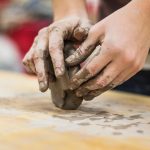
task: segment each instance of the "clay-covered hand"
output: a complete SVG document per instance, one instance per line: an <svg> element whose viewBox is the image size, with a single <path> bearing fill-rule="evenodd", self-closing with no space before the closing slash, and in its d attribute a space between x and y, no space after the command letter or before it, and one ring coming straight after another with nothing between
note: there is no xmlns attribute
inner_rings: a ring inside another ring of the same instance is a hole
<svg viewBox="0 0 150 150"><path fill-rule="evenodd" d="M82 42L87 36L88 32L90 28L90 24L88 19L79 19L81 18L74 16L72 16L55 22L49 26L44 28L39 31L38 35L35 39L31 48L26 55L23 60L23 63L28 73L34 73L37 75L39 83L39 90L43 92L47 90L49 86L49 82L54 80L54 76L57 78L63 75L64 75L65 71L64 58L63 52L64 46L64 40L68 40L76 42ZM52 62L53 66L55 74L55 75L52 74L49 69L49 64L48 66L50 59Z"/></svg>
<svg viewBox="0 0 150 150"><path fill-rule="evenodd" d="M140 70L141 70L145 62L146 57L147 57L150 46L150 20L147 14L150 15L150 11L144 13L141 6L136 5L132 2L127 5L93 26L90 30L87 38L77 50L74 54L67 58L66 61L68 65L75 65L82 62L84 60L91 54L91 56L93 52L97 45L101 45L101 48L99 48L94 56L91 60L84 63L84 67L74 75L71 81L71 89L76 89L76 94L79 96L85 96L85 99L91 99L96 96L97 96L105 91L123 83L134 75Z"/></svg>

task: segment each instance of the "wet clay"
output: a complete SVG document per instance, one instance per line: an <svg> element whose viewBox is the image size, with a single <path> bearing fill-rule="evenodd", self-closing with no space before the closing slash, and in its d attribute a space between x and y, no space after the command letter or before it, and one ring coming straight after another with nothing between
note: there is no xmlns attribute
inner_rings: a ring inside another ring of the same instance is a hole
<svg viewBox="0 0 150 150"><path fill-rule="evenodd" d="M56 107L58 107L62 109L69 110L73 110L78 108L81 104L83 100L83 98L81 97L77 97L73 91L69 90L69 83L72 76L78 71L80 67L79 66L67 67L66 65L66 71L64 75L59 78L56 79L56 81L49 84L49 88L51 91L52 100ZM71 45L72 44L66 44L64 50L64 54L65 58L69 56L75 51ZM51 65L52 67L52 64Z"/></svg>

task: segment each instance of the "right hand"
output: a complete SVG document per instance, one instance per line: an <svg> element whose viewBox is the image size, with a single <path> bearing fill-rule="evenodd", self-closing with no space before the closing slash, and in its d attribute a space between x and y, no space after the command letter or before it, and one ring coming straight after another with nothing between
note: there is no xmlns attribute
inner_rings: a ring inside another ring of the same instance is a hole
<svg viewBox="0 0 150 150"><path fill-rule="evenodd" d="M66 40L78 42L83 42L83 41L87 36L91 25L90 24L88 20L89 19L81 19L78 17L74 16L72 17L68 17L64 19L55 22L49 26L44 28L39 31L38 35L35 39L30 49L23 59L23 63L28 73L32 73L37 75L38 80L39 84L39 88L41 92L45 92L48 88L49 86L49 82L52 81L53 76L50 72L49 67L48 65L51 60L53 65L55 76L57 78L61 77L65 72L65 68L63 51L64 47L64 41Z"/></svg>

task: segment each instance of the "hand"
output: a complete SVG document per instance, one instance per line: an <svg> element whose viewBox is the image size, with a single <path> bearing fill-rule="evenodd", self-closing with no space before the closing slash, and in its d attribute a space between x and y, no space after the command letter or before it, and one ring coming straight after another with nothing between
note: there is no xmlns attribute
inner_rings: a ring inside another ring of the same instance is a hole
<svg viewBox="0 0 150 150"><path fill-rule="evenodd" d="M78 17L76 17L72 16L59 21L57 21L52 24L48 27L46 27L40 30L38 35L35 39L31 48L26 55L23 60L23 63L28 73L34 73L37 75L39 83L39 87L42 92L46 91L47 90L49 86L49 82L53 80L54 76L51 72L50 74L49 66L50 60L51 59L53 66L55 74L56 79L57 78L61 76L65 73L64 56L63 57L64 40L68 40L76 42L82 42L87 36L90 26L88 19L82 19L82 20Z"/></svg>
<svg viewBox="0 0 150 150"><path fill-rule="evenodd" d="M71 81L71 89L76 89L77 96L85 96L86 99L91 99L96 96L97 96L105 91L117 86L121 84L130 78L134 75L140 70L141 70L145 62L146 57L147 57L150 46L150 22L149 17L146 17L147 13L145 13L138 8L140 7L133 6L133 2L127 5L93 26L90 30L87 38L82 44L76 51L76 52L65 60L68 65L75 65L82 62L92 53L96 46L101 44L101 48L98 48L95 56L89 61L85 62L83 68L79 72L75 74Z"/></svg>

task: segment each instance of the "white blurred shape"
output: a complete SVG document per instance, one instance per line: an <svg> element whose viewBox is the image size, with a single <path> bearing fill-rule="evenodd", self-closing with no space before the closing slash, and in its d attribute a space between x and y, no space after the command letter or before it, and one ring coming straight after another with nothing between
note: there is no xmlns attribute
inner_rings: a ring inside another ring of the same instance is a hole
<svg viewBox="0 0 150 150"><path fill-rule="evenodd" d="M0 69L3 70L17 71L18 72L22 71L22 67L21 62L19 51L16 44L8 37L4 35L0 35Z"/></svg>

